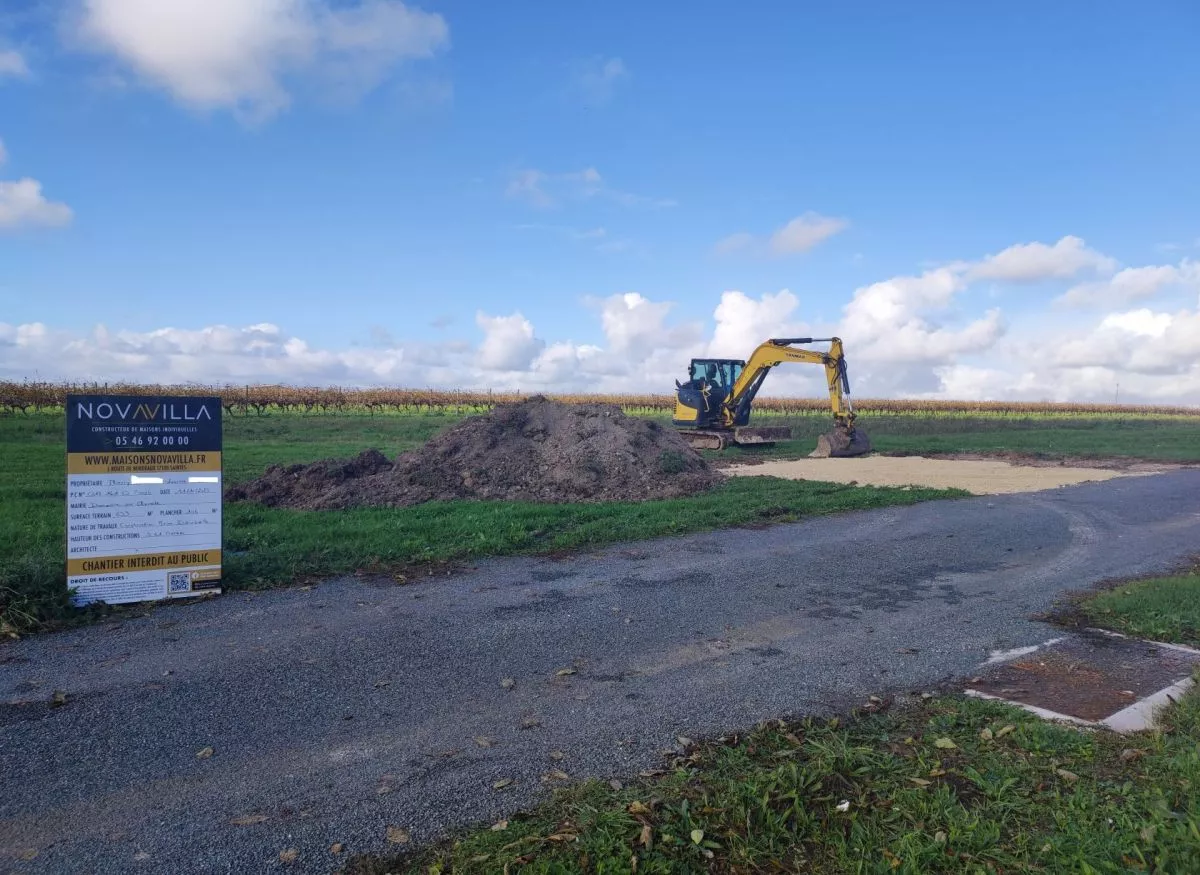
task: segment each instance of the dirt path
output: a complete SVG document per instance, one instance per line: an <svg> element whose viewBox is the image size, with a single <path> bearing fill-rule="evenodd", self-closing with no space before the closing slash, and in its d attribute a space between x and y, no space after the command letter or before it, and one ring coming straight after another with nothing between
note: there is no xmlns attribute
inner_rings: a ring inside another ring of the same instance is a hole
<svg viewBox="0 0 1200 875"><path fill-rule="evenodd" d="M977 495L1031 492L1152 472L1129 469L1014 464L1004 460L927 458L918 456L891 456L874 455L859 458L779 460L746 465L733 465L724 469L725 473L735 476L773 476L787 479L828 481L880 486L918 486L962 489ZM1156 466L1153 471L1165 470L1167 466Z"/></svg>

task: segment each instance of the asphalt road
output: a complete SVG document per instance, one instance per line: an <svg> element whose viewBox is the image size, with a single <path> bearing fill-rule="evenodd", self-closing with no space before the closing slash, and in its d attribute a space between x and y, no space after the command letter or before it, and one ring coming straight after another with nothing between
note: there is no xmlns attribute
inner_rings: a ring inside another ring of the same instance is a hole
<svg viewBox="0 0 1200 875"><path fill-rule="evenodd" d="M733 530L615 547L569 560L497 559L461 576L407 586L343 581L159 609L145 617L0 645L0 867L19 872L328 872L337 866L334 842L350 853L384 851L387 826L401 827L419 844L458 824L496 819L546 792L542 777L555 768L577 777L626 777L659 763L678 735L705 736L770 717L844 710L875 693L921 689L973 672L991 651L1044 641L1050 630L1028 619L1062 594L1100 580L1168 568L1200 548L1200 469L1023 495L970 499L830 517L759 530ZM66 705L50 705L55 690L68 693ZM278 860L286 848L298 852L291 865Z"/></svg>

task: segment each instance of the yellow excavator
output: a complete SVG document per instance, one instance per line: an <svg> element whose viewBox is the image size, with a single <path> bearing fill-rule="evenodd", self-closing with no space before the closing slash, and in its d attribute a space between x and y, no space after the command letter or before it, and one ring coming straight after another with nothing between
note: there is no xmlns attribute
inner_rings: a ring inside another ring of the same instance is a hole
<svg viewBox="0 0 1200 875"><path fill-rule="evenodd" d="M768 445L791 438L791 429L784 426L749 427L752 403L770 369L784 361L824 365L834 421L834 430L820 436L811 457L845 457L862 455L871 451L869 437L855 423L842 340L835 338L774 338L762 343L746 361L727 359L692 359L689 369L689 380L685 383L676 382L676 401L673 423L694 448L722 450L731 445ZM817 342L829 342L828 352L793 347Z"/></svg>

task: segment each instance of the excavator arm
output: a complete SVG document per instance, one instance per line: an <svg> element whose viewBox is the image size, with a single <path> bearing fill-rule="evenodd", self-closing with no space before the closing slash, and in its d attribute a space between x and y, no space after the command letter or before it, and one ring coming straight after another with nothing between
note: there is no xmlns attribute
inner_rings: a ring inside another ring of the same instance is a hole
<svg viewBox="0 0 1200 875"><path fill-rule="evenodd" d="M725 413L727 424L732 425L737 421L745 421L750 406L770 369L784 362L818 364L824 366L833 416L838 427L847 430L852 429L855 416L850 399L850 392L842 341L837 337L820 339L808 338L776 338L768 340L755 349L733 387L727 400ZM792 344L812 343L827 340L831 345L828 352L793 348Z"/></svg>

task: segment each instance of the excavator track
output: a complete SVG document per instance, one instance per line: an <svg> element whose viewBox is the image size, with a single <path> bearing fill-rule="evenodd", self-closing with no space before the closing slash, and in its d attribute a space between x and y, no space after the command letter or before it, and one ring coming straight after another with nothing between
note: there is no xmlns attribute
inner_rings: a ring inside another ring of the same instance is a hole
<svg viewBox="0 0 1200 875"><path fill-rule="evenodd" d="M725 450L729 444L729 435L723 432L694 430L680 430L680 434L684 437L692 448L698 450Z"/></svg>
<svg viewBox="0 0 1200 875"><path fill-rule="evenodd" d="M681 430L680 432L694 449L723 450L732 445L739 446L770 446L780 440L791 440L791 428L783 426L769 426L767 427L738 427L731 430Z"/></svg>

